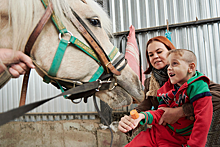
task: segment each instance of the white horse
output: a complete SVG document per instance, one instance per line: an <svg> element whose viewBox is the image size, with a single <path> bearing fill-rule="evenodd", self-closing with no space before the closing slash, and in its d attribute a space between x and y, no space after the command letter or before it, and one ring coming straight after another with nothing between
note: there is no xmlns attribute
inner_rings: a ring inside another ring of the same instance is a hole
<svg viewBox="0 0 220 147"><path fill-rule="evenodd" d="M0 0L0 13L1 17L0 24L0 48L12 48L15 50L19 50L23 51L28 38L44 13L45 9L40 0ZM86 0L86 2L81 0L51 0L56 14L62 21L68 30L76 37L87 45L89 45L70 21L69 18L73 14L70 10L69 6L77 13L95 35L96 37L107 54L109 54L113 48L113 46L108 37L111 32L111 25L109 17L98 4L92 0ZM143 100L144 95L141 84L138 77L131 69L128 65L121 71L121 75L117 77L118 86L111 91L107 90L97 92L95 95L108 104L111 108L118 108L129 105L133 102L132 97L139 103ZM73 46L68 46L66 50L60 66L56 76L60 78L70 79L84 82L88 82L99 66L92 58ZM53 23L50 19L46 24L43 30L35 43L31 52L32 56L36 59L37 64L46 71L49 70L57 48L59 43L58 33ZM100 25L95 25L91 23L93 20L100 21ZM120 54L118 52L116 56Z"/></svg>

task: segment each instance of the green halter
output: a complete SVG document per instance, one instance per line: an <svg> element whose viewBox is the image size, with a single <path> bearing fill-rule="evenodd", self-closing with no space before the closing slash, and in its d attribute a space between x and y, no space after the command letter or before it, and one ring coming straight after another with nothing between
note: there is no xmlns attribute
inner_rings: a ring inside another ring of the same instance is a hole
<svg viewBox="0 0 220 147"><path fill-rule="evenodd" d="M53 22L58 30L60 34L59 33L60 42L58 46L57 50L54 57L50 68L48 72L48 75L55 77L58 71L62 60L67 47L69 43L77 47L82 51L91 57L97 62L100 63L100 61L97 56L93 50L78 39L72 35L72 33L68 31L61 21L59 19L55 14L54 11L51 17ZM101 65L96 72L94 74L89 81L90 82L96 81L103 73L104 71L104 69ZM110 54L108 56L110 60L111 62L115 56L118 52L119 51L118 48L114 47ZM69 33L71 36L70 40L68 41L61 38L61 35L67 34L65 33ZM48 0L42 0L42 2L46 9L47 5L48 7L49 2ZM44 76L44 82L49 83L51 80L48 76ZM60 84L56 81L60 88L63 93L64 91L64 90ZM64 97L66 97L65 95Z"/></svg>

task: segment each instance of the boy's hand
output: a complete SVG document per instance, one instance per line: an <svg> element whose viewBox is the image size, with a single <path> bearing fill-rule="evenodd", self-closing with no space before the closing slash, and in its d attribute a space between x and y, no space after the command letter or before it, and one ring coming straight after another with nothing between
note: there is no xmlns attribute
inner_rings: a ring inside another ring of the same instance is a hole
<svg viewBox="0 0 220 147"><path fill-rule="evenodd" d="M118 128L122 133L126 133L131 130L136 128L141 120L144 119L145 119L145 115L141 113L139 113L139 118L135 119L131 119L133 118L130 116L125 115L124 118L123 116L119 122Z"/></svg>

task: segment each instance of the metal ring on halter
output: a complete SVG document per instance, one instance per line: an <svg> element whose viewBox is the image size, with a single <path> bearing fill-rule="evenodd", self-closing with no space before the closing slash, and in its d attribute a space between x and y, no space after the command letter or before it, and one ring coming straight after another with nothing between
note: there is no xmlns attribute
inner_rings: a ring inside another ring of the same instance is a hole
<svg viewBox="0 0 220 147"><path fill-rule="evenodd" d="M80 98L80 101L76 102L75 103L73 99L72 101L71 99L72 103L77 104L81 102L82 100L82 98Z"/></svg>
<svg viewBox="0 0 220 147"><path fill-rule="evenodd" d="M111 81L107 80L109 81L102 81L99 79L95 80L98 81L99 81L99 85L97 89L94 89L98 92L102 85L102 84L111 83Z"/></svg>
<svg viewBox="0 0 220 147"><path fill-rule="evenodd" d="M100 79L95 80L98 81L99 81L99 85L97 89L94 89L98 92L101 87L102 83Z"/></svg>
<svg viewBox="0 0 220 147"><path fill-rule="evenodd" d="M61 35L63 34L59 33L58 37L60 41L62 39ZM69 31L66 32L68 33L72 36L74 35ZM69 40L68 43L70 43ZM65 32L65 34L66 34L66 33Z"/></svg>
<svg viewBox="0 0 220 147"><path fill-rule="evenodd" d="M109 88L110 92L111 91L117 86L117 79L114 75L113 78L115 78L115 80L114 84L112 88ZM110 79L109 77L108 82Z"/></svg>

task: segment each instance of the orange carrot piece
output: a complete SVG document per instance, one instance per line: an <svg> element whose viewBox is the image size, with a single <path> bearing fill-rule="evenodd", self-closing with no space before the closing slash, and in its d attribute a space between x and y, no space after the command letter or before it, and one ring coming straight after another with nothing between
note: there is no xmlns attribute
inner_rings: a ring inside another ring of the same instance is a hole
<svg viewBox="0 0 220 147"><path fill-rule="evenodd" d="M131 110L130 113L130 114L133 119L137 119L139 116L138 112L134 109L135 110Z"/></svg>

